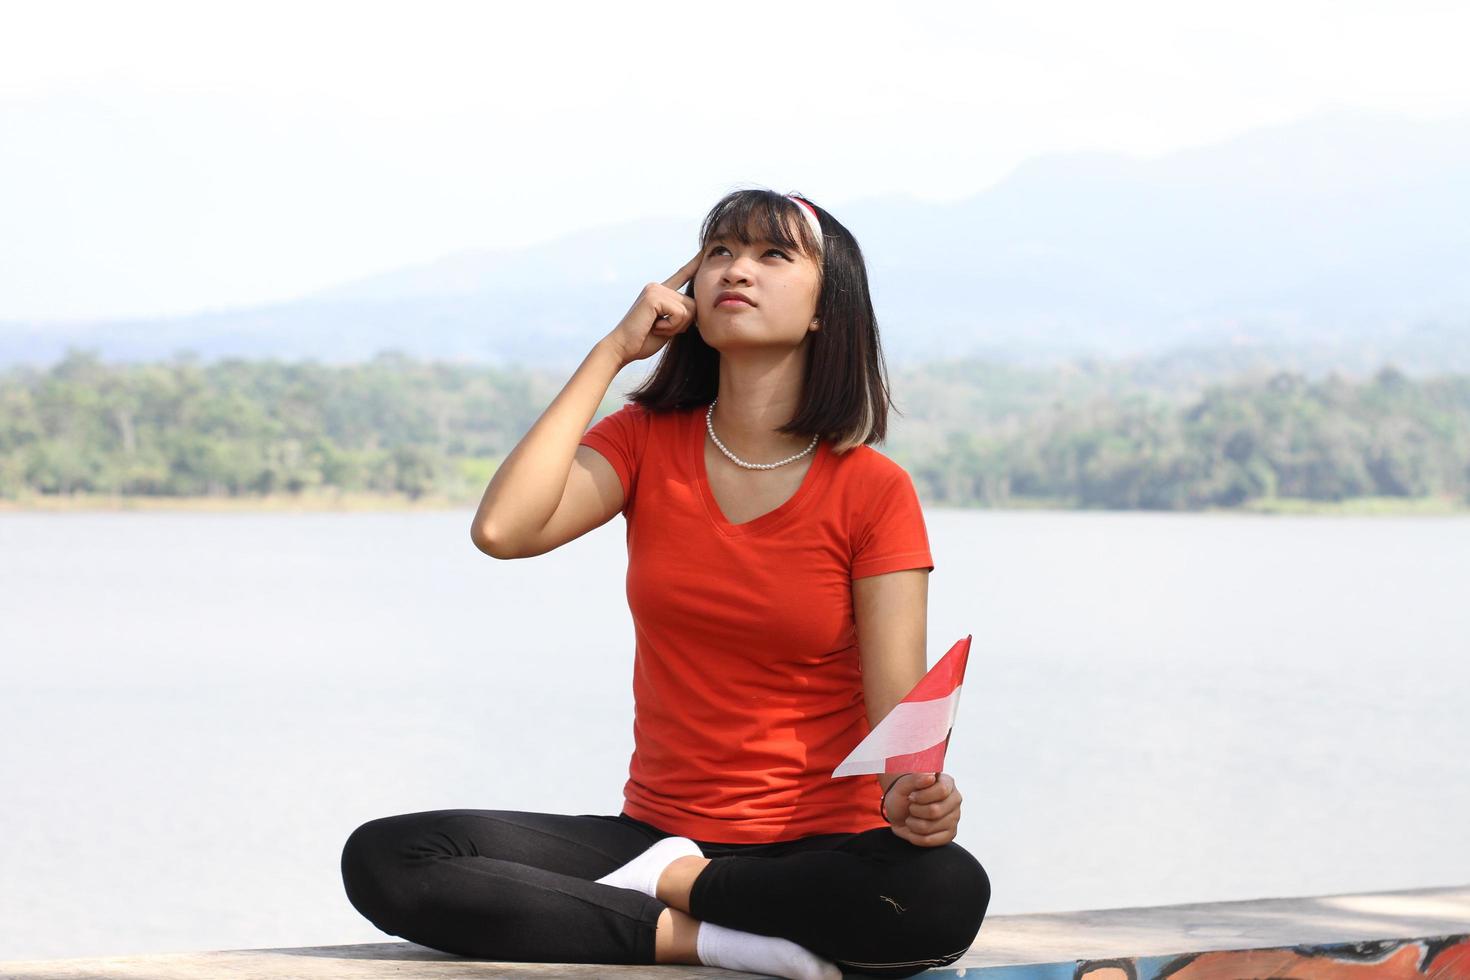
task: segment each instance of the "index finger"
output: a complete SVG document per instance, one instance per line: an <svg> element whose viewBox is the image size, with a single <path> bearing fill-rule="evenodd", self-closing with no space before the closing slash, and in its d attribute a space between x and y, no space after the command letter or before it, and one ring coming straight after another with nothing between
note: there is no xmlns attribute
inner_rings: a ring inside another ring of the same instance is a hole
<svg viewBox="0 0 1470 980"><path fill-rule="evenodd" d="M693 276L702 258L702 248L677 272L662 283L667 287L679 291Z"/></svg>

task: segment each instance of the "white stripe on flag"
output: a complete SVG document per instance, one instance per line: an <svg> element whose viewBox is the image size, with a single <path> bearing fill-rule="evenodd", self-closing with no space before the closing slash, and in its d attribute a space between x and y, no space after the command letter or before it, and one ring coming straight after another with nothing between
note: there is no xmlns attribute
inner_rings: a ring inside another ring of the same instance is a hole
<svg viewBox="0 0 1470 980"><path fill-rule="evenodd" d="M903 701L896 705L833 772L833 777L883 772L887 759L893 756L914 754L942 742L948 734L956 717L961 686L956 686L946 697L925 701Z"/></svg>

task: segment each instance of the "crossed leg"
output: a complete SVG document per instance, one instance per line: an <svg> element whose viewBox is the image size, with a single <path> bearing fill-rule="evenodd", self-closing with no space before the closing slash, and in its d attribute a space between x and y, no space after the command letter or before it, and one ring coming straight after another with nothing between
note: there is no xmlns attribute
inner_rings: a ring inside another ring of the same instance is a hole
<svg viewBox="0 0 1470 980"><path fill-rule="evenodd" d="M694 918L757 934L780 935L853 973L887 977L905 977L958 960L974 942L990 900L989 876L973 856L953 842L935 848L910 844L884 827L847 835L823 835L764 846L758 850L722 854L712 848L703 867L682 859L668 868L668 890L659 892L671 907L684 907Z"/></svg>
<svg viewBox="0 0 1470 980"><path fill-rule="evenodd" d="M394 815L371 820L354 830L344 845L340 864L348 900L370 921L385 933L458 955L499 961L639 964L654 963L657 924L665 903L630 890L601 884L595 881L645 850L656 840L640 827L608 817L498 810L448 809Z"/></svg>
<svg viewBox="0 0 1470 980"><path fill-rule="evenodd" d="M641 854L665 834L615 817L463 809L404 814L370 821L353 832L343 849L342 872L349 899L365 917L389 934L460 955L492 960L618 963L697 963L695 943L700 922L791 941L854 972L901 978L957 959L974 939L989 899L989 880L976 860L953 843L937 848L917 848L883 828L852 835L828 835L767 845L699 844L709 858L680 858L665 868L653 897L595 881Z"/></svg>

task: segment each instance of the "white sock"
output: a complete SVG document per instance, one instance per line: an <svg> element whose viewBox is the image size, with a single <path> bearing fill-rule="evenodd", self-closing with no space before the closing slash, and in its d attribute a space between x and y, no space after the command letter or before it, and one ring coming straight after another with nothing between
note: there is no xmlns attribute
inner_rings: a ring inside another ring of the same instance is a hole
<svg viewBox="0 0 1470 980"><path fill-rule="evenodd" d="M598 883L636 890L650 897L656 897L656 888L663 871L676 859L687 856L703 857L703 853L693 841L685 837L671 836L660 840L634 859L604 877L597 879Z"/></svg>
<svg viewBox="0 0 1470 980"><path fill-rule="evenodd" d="M736 930L704 921L699 923L696 940L696 955L702 965L763 974L795 980L841 980L843 973L835 964L819 957L801 945L785 939Z"/></svg>

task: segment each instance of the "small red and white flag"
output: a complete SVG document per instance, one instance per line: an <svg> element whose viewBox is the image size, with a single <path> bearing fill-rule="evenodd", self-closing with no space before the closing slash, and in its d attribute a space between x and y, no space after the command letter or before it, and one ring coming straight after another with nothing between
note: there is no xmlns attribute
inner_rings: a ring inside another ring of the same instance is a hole
<svg viewBox="0 0 1470 980"><path fill-rule="evenodd" d="M968 635L955 643L900 702L878 723L833 772L833 777L875 773L940 772L955 718L972 636Z"/></svg>

